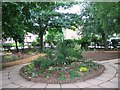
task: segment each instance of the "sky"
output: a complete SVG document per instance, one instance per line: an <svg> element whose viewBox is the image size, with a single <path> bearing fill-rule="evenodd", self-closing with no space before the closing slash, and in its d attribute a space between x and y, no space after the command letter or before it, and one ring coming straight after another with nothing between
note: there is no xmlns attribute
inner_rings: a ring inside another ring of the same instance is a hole
<svg viewBox="0 0 120 90"><path fill-rule="evenodd" d="M61 13L67 13L80 14L82 9L83 8L81 4L79 5L74 5L70 8L69 9L65 9L61 8L58 10L57 11Z"/></svg>

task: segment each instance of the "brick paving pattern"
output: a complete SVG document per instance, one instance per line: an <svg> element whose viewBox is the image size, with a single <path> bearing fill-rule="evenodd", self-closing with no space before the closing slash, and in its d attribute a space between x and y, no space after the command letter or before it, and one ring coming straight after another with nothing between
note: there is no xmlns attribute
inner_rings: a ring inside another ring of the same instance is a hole
<svg viewBox="0 0 120 90"><path fill-rule="evenodd" d="M20 76L19 72L20 68L27 64L24 64L18 65L10 67L3 69L4 70L0 72L1 74L2 72L2 88L18 88L15 90L19 90L19 88L46 88L44 89L51 88L77 88L75 89L80 88L118 88L118 78L120 78L118 74L119 74L118 71L118 67L119 65L115 63L118 63L118 59L112 59L114 60L102 61L95 61L102 64L106 66L104 67L106 68L104 72L99 76L93 79L88 80L84 82L75 83L67 84L53 84L39 83L41 82L37 83L29 81L28 81L22 77Z"/></svg>

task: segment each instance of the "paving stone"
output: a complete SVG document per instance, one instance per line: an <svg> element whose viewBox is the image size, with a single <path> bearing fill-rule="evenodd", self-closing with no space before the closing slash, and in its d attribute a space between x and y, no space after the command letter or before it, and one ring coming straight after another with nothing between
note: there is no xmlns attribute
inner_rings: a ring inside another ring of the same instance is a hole
<svg viewBox="0 0 120 90"><path fill-rule="evenodd" d="M112 67L106 67L106 71L105 69L104 73L111 74L115 74L116 73L116 69Z"/></svg>
<svg viewBox="0 0 120 90"><path fill-rule="evenodd" d="M2 79L4 77L8 77L8 73L4 74L2 74Z"/></svg>
<svg viewBox="0 0 120 90"><path fill-rule="evenodd" d="M94 85L84 82L80 82L78 83L73 83L80 88L86 88Z"/></svg>
<svg viewBox="0 0 120 90"><path fill-rule="evenodd" d="M11 75L16 74L18 74L20 70L21 69L17 69L15 70L11 70L10 73Z"/></svg>
<svg viewBox="0 0 120 90"><path fill-rule="evenodd" d="M114 82L118 83L118 78L112 78L114 79L110 80L110 82Z"/></svg>
<svg viewBox="0 0 120 90"><path fill-rule="evenodd" d="M9 79L5 80L2 80L2 86L7 85L11 83Z"/></svg>
<svg viewBox="0 0 120 90"><path fill-rule="evenodd" d="M9 70L4 70L3 69L2 74L7 74L11 71Z"/></svg>
<svg viewBox="0 0 120 90"><path fill-rule="evenodd" d="M60 84L48 84L46 88L60 88Z"/></svg>
<svg viewBox="0 0 120 90"><path fill-rule="evenodd" d="M19 88L20 86L13 84L9 84L2 87L3 88Z"/></svg>
<svg viewBox="0 0 120 90"><path fill-rule="evenodd" d="M10 76L10 81L12 82L18 80L25 79L22 77L18 77L20 78L15 77L11 78Z"/></svg>
<svg viewBox="0 0 120 90"><path fill-rule="evenodd" d="M61 84L61 87L64 88L79 88L73 84Z"/></svg>
<svg viewBox="0 0 120 90"><path fill-rule="evenodd" d="M7 67L1 70L3 70L3 71L7 70L11 71L9 70L15 69L16 66L11 66L13 67Z"/></svg>
<svg viewBox="0 0 120 90"><path fill-rule="evenodd" d="M18 73L12 75L11 73L10 73L9 77L11 81L21 79L25 79Z"/></svg>
<svg viewBox="0 0 120 90"><path fill-rule="evenodd" d="M47 90L55 90L53 89L57 90L61 90L60 84L48 84L46 88L44 89Z"/></svg>
<svg viewBox="0 0 120 90"><path fill-rule="evenodd" d="M35 82L28 81L24 79L21 79L13 81L13 83L18 84L16 85L22 86L28 88L35 84Z"/></svg>
<svg viewBox="0 0 120 90"><path fill-rule="evenodd" d="M112 64L114 65L111 65L117 69L119 69L118 64Z"/></svg>
<svg viewBox="0 0 120 90"><path fill-rule="evenodd" d="M37 83L32 86L30 87L33 88L45 88L47 84L45 83Z"/></svg>
<svg viewBox="0 0 120 90"><path fill-rule="evenodd" d="M81 90L111 90L109 88L105 88L101 87L102 88L97 87L95 88L84 88Z"/></svg>
<svg viewBox="0 0 120 90"><path fill-rule="evenodd" d="M43 90L61 90L61 88L46 88Z"/></svg>
<svg viewBox="0 0 120 90"><path fill-rule="evenodd" d="M90 87L87 88L103 88L104 87L96 86L92 86ZM101 89L102 90L104 89ZM100 90L100 89L99 89L99 90Z"/></svg>
<svg viewBox="0 0 120 90"><path fill-rule="evenodd" d="M37 88L34 90L44 90L46 89L42 88L37 89ZM54 90L53 88L52 90Z"/></svg>
<svg viewBox="0 0 120 90"><path fill-rule="evenodd" d="M2 82L4 80L8 80L8 76L2 76Z"/></svg>
<svg viewBox="0 0 120 90"><path fill-rule="evenodd" d="M25 88L28 89L26 87L21 86L19 87L21 90Z"/></svg>
<svg viewBox="0 0 120 90"><path fill-rule="evenodd" d="M2 88L2 90L17 90L17 88L8 88L10 89L6 88Z"/></svg>
<svg viewBox="0 0 120 90"><path fill-rule="evenodd" d="M104 83L98 86L100 86L106 88L118 88L118 83L107 82L105 83Z"/></svg>
<svg viewBox="0 0 120 90"><path fill-rule="evenodd" d="M93 80L88 80L85 82L93 85L98 85L104 82L105 81L103 81L96 79L91 79Z"/></svg>
<svg viewBox="0 0 120 90"><path fill-rule="evenodd" d="M100 62L105 64L110 62L107 60L103 61L100 61Z"/></svg>
<svg viewBox="0 0 120 90"><path fill-rule="evenodd" d="M37 90L34 88L18 88L15 90ZM41 89L40 88L40 90L41 90Z"/></svg>
<svg viewBox="0 0 120 90"><path fill-rule="evenodd" d="M106 77L101 76L94 78L97 80L107 81L111 79L110 77Z"/></svg>
<svg viewBox="0 0 120 90"><path fill-rule="evenodd" d="M114 74L110 74L104 73L100 75L100 77L104 77L109 78L107 77L112 78L116 75ZM97 78L97 77L96 76L96 78Z"/></svg>
<svg viewBox="0 0 120 90"><path fill-rule="evenodd" d="M119 78L118 72L115 76L115 77Z"/></svg>
<svg viewBox="0 0 120 90"><path fill-rule="evenodd" d="M63 88L60 90L81 90L83 89L77 88Z"/></svg>

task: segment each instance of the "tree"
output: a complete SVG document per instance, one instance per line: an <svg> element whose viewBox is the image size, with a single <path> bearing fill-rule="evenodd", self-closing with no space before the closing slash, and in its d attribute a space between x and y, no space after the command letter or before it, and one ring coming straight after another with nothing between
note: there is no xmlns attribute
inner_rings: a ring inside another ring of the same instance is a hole
<svg viewBox="0 0 120 90"><path fill-rule="evenodd" d="M52 49L55 44L56 46L58 42L63 40L64 38L63 32L62 32L52 29L53 30L49 30L47 35L46 38L46 42L50 44L50 45Z"/></svg>
<svg viewBox="0 0 120 90"><path fill-rule="evenodd" d="M14 42L15 41L17 52L19 52L18 46L17 43L20 42L20 43L24 42L25 29L24 31L25 27L23 23L22 24L22 19L21 12L20 12L22 8L21 6L20 8L20 4L16 3L3 3L2 5L3 9L2 12L3 10L2 21L2 27L3 31L2 35L4 39L5 37L5 39L9 37L12 38L13 38Z"/></svg>
<svg viewBox="0 0 120 90"><path fill-rule="evenodd" d="M120 3L116 2L111 3L107 2L102 3L98 2L96 3L89 3L85 4L86 6L83 11L82 15L81 16L83 19L83 30L84 34L92 34L90 35L94 34L98 35L102 37L103 44L106 50L108 47L107 43L107 39L109 39L114 33L119 34L120 26L118 23L120 22L120 14L119 16L120 10Z"/></svg>
<svg viewBox="0 0 120 90"><path fill-rule="evenodd" d="M57 12L56 10L60 8L58 7L65 7L66 9L66 5L68 7L72 6L70 4L53 2L47 2L43 4L42 2L38 3L28 3L25 8L25 5L24 7L26 12L29 12L29 16L30 18L26 21L30 22L31 26L28 26L31 28L27 30L38 35L40 39L40 51L42 51L43 45L43 36L46 32L47 31L51 30L53 27L56 31L57 30L61 31L63 28L67 28L74 29L78 27L80 25L77 23L80 23L80 19L82 19L78 16L80 15L74 14L67 13L67 14ZM28 16L27 14L26 16Z"/></svg>
<svg viewBox="0 0 120 90"><path fill-rule="evenodd" d="M43 45L43 36L46 32L47 31L52 29L50 28L55 28L55 30L60 30L60 31L64 28L76 29L79 26L80 20L81 19L79 15L75 14L67 13L60 13L56 11L56 10L60 8L60 7L67 8L73 5L71 3L67 3L51 2L31 2L33 3L27 2L23 2L25 3L4 3L3 6L3 14L4 12L5 16L3 16L3 31L5 35L3 36L7 37L7 36L11 37L15 40L16 44L16 49L17 47L17 42L20 36L23 35L24 35L24 31L30 32L38 35L40 39L40 51L42 51ZM10 29L10 31L12 32L8 33ZM8 22L7 20L6 18L8 18ZM10 16L10 17L7 16L11 15ZM18 52L18 49L17 50Z"/></svg>

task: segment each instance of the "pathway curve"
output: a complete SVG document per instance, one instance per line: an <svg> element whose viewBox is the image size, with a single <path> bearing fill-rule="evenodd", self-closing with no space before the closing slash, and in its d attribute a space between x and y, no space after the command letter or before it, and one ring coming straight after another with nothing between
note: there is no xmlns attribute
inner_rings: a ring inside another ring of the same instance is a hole
<svg viewBox="0 0 120 90"><path fill-rule="evenodd" d="M93 79L88 80L84 82L73 83L69 84L53 84L39 83L41 82L37 83L29 81L28 81L22 77L20 76L19 72L20 68L24 66L25 65L27 64L18 65L7 68L6 68L2 71L0 73L2 73L2 88L16 88L16 90L18 90L20 88L46 88L44 89L51 88L76 88L80 89L78 88L118 88L119 84L118 86L118 78L120 79L120 75L117 74L120 74L120 72L118 72L118 68L120 65L116 64L117 62L118 64L118 59L113 59L115 60L103 61L95 61L104 65L105 65L105 69L106 68L104 72L100 76Z"/></svg>

